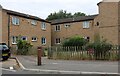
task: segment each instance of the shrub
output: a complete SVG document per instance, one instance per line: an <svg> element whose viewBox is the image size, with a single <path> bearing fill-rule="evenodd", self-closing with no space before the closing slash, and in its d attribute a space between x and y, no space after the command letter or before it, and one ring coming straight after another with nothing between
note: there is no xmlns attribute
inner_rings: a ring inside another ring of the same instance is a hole
<svg viewBox="0 0 120 76"><path fill-rule="evenodd" d="M80 37L81 36L76 36L65 40L62 45L65 46L80 46L80 47L86 44L87 43L87 39L86 41L85 39Z"/></svg>
<svg viewBox="0 0 120 76"><path fill-rule="evenodd" d="M95 59L105 59L106 56L108 51L111 50L112 45L111 44L106 42L106 40L102 40L104 41L98 41L93 43L89 43L86 48L87 50L92 49L94 51L94 55Z"/></svg>
<svg viewBox="0 0 120 76"><path fill-rule="evenodd" d="M17 43L18 51L17 49L17 54L24 55L26 55L27 54L29 50L32 46L30 43L24 40L18 40Z"/></svg>

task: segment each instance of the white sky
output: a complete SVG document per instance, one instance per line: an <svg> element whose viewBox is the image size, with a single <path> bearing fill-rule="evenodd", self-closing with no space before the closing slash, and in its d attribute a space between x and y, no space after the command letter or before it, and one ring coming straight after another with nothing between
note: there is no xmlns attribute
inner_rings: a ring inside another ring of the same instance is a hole
<svg viewBox="0 0 120 76"><path fill-rule="evenodd" d="M98 3L103 0L0 0L0 4L1 4L3 8L11 10L16 11L23 13L32 15L37 16L41 18L46 19L46 18L50 13L57 12L62 9L62 10L66 10L67 12L71 12L72 14L76 12L82 12L87 14L88 15L98 14L98 8L97 3Z"/></svg>

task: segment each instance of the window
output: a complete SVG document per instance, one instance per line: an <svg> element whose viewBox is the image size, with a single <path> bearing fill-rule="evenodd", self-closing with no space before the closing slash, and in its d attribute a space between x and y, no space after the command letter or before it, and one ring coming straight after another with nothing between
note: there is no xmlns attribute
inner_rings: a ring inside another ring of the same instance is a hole
<svg viewBox="0 0 120 76"><path fill-rule="evenodd" d="M45 45L46 43L46 38L44 37L42 37L41 41L42 45Z"/></svg>
<svg viewBox="0 0 120 76"><path fill-rule="evenodd" d="M56 38L56 39L55 43L58 44L60 44L60 38Z"/></svg>
<svg viewBox="0 0 120 76"><path fill-rule="evenodd" d="M89 21L84 21L83 24L83 28L89 28Z"/></svg>
<svg viewBox="0 0 120 76"><path fill-rule="evenodd" d="M60 31L60 25L56 25L55 27L55 31Z"/></svg>
<svg viewBox="0 0 120 76"><path fill-rule="evenodd" d="M12 36L12 44L17 44L18 36Z"/></svg>
<svg viewBox="0 0 120 76"><path fill-rule="evenodd" d="M96 26L99 26L99 22L98 23L97 21Z"/></svg>
<svg viewBox="0 0 120 76"><path fill-rule="evenodd" d="M46 23L44 22L42 22L41 29L45 30L46 28Z"/></svg>
<svg viewBox="0 0 120 76"><path fill-rule="evenodd" d="M32 37L32 41L37 41L37 37Z"/></svg>
<svg viewBox="0 0 120 76"><path fill-rule="evenodd" d="M89 42L90 41L90 37L82 37L85 39Z"/></svg>
<svg viewBox="0 0 120 76"><path fill-rule="evenodd" d="M37 21L36 20L32 20L31 23L33 25L37 25Z"/></svg>
<svg viewBox="0 0 120 76"><path fill-rule="evenodd" d="M66 28L70 27L70 24L64 24L64 25Z"/></svg>
<svg viewBox="0 0 120 76"><path fill-rule="evenodd" d="M27 37L25 36L24 36L20 38L22 39L20 40L24 40L27 41Z"/></svg>
<svg viewBox="0 0 120 76"><path fill-rule="evenodd" d="M19 25L19 18L15 17L12 17L12 24L17 25Z"/></svg>

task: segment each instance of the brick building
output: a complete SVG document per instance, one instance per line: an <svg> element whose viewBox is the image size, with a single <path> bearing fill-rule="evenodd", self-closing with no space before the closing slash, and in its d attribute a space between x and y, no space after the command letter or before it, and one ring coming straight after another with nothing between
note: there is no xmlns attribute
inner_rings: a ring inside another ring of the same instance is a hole
<svg viewBox="0 0 120 76"><path fill-rule="evenodd" d="M95 39L97 35L101 40L106 39L107 41L108 42L112 44L119 45L120 45L120 22L119 18L120 14L120 0L104 0L99 3L98 4L99 9L99 13L98 15L94 15L81 17L73 18L61 19L57 20L53 20L51 24L52 24L52 45L60 45L60 44L63 40L72 36L74 36L78 35L84 37L85 39L89 39L90 42L93 42Z"/></svg>
<svg viewBox="0 0 120 76"><path fill-rule="evenodd" d="M17 42L18 38L21 38L22 40L26 40L31 43L35 46L50 46L51 44L51 27L50 22L49 22L38 17L37 17L30 15L17 12L9 10L3 9L0 10L0 11L2 14L2 42L4 42L8 44L10 46L15 46L16 44L16 40Z"/></svg>
<svg viewBox="0 0 120 76"><path fill-rule="evenodd" d="M64 19L53 20L51 24L52 26L52 45L58 45L64 41L64 40L74 36L80 36L85 38L89 40L90 41L94 41L94 28L93 30L94 26L94 20L97 15L93 15L91 16L83 16L74 18L70 18Z"/></svg>
<svg viewBox="0 0 120 76"><path fill-rule="evenodd" d="M11 46L14 46L16 43L16 41L20 35L22 40L26 40L30 42L35 46L49 46L60 45L64 39L75 36L79 36L78 35L83 37L91 42L93 42L97 34L100 38L101 39L107 39L107 41L113 44L115 44L120 45L120 22L119 18L120 6L120 2L119 0L115 0L114 2L111 0L103 0L102 2L98 3L99 10L99 14L96 15L84 16L73 18L62 19L49 21L44 20L38 17L13 11L4 9L1 6L0 11L0 25L3 25L1 26L0 27L0 32L1 30L0 36L2 40L0 42L4 42Z"/></svg>

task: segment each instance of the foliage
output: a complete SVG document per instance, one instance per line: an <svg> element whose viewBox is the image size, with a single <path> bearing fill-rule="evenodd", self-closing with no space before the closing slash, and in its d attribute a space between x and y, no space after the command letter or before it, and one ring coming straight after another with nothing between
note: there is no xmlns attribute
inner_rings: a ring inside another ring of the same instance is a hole
<svg viewBox="0 0 120 76"><path fill-rule="evenodd" d="M17 43L18 51L17 49L17 54L26 55L31 47L33 46L28 42L24 40L18 40Z"/></svg>
<svg viewBox="0 0 120 76"><path fill-rule="evenodd" d="M89 43L86 48L87 49L92 49L94 51L94 55L95 59L99 59L101 55L103 58L106 57L107 52L110 50L111 50L112 45L111 44L106 42L106 40L102 40L104 41L97 41L93 43Z"/></svg>
<svg viewBox="0 0 120 76"><path fill-rule="evenodd" d="M80 47L86 44L87 43L87 39L86 41L85 39L80 37L81 36L76 36L65 40L62 45L65 46L80 46Z"/></svg>
<svg viewBox="0 0 120 76"><path fill-rule="evenodd" d="M77 12L72 16L76 17L81 16L86 16L86 14L85 13Z"/></svg>
<svg viewBox="0 0 120 76"><path fill-rule="evenodd" d="M45 19L48 20L60 19L69 18L81 16L85 16L85 14L80 12L76 12L73 16L72 13L67 13L67 11L61 10L58 12L51 13L50 15L47 15L49 16Z"/></svg>

